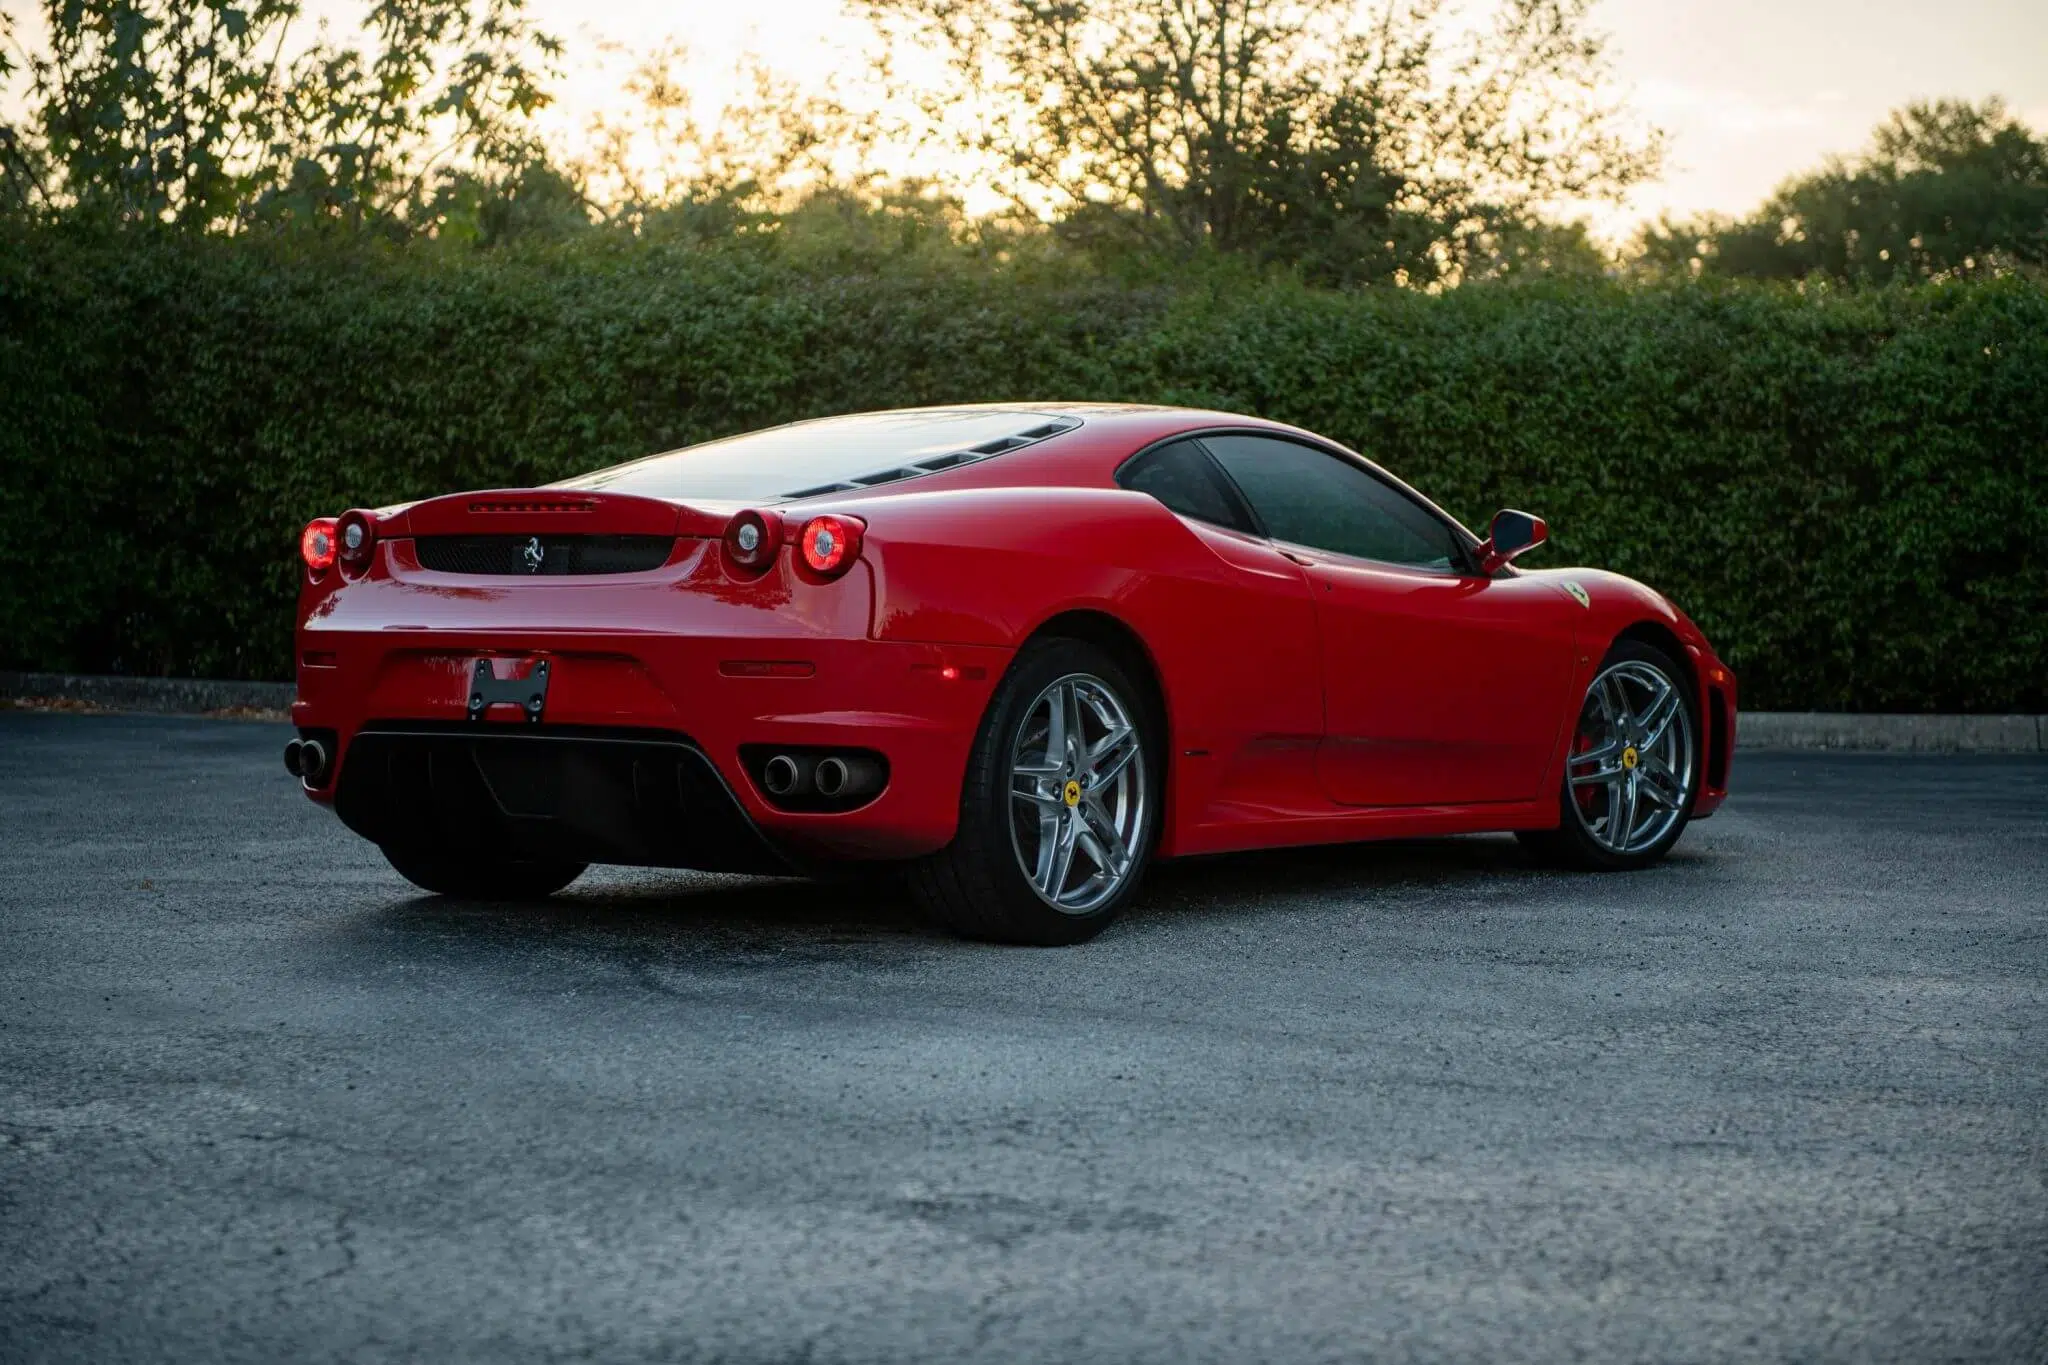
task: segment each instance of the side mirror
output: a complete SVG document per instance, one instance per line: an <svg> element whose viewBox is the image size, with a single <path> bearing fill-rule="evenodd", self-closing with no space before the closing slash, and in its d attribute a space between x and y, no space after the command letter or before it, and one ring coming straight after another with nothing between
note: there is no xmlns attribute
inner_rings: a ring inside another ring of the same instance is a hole
<svg viewBox="0 0 2048 1365"><path fill-rule="evenodd" d="M1481 572L1490 575L1519 556L1543 544L1547 538L1547 525L1541 518L1515 510L1501 510L1492 520L1489 537L1479 548Z"/></svg>

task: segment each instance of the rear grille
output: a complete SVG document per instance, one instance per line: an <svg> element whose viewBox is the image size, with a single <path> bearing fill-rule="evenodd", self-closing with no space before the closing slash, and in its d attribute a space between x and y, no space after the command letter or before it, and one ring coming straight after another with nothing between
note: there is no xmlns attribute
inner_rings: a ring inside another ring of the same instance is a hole
<svg viewBox="0 0 2048 1365"><path fill-rule="evenodd" d="M482 575L538 576L633 573L657 569L669 559L674 537L645 535L473 535L469 536L424 536L414 538L417 557L424 568L439 572Z"/></svg>
<svg viewBox="0 0 2048 1365"><path fill-rule="evenodd" d="M483 859L523 858L690 868L711 871L787 874L791 868L755 828L711 761L686 737L672 733L473 723L458 725L374 722L356 735L344 751L335 797L335 811L348 828L382 846Z"/></svg>

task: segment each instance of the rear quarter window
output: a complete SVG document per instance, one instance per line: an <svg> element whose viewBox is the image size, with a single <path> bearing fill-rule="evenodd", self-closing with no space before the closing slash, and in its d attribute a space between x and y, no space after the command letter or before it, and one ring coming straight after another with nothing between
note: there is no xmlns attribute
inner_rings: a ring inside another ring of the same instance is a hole
<svg viewBox="0 0 2048 1365"><path fill-rule="evenodd" d="M1245 532L1255 529L1236 491L1199 442L1192 439L1181 439L1143 453L1118 470L1118 483L1127 489L1148 494L1179 515Z"/></svg>

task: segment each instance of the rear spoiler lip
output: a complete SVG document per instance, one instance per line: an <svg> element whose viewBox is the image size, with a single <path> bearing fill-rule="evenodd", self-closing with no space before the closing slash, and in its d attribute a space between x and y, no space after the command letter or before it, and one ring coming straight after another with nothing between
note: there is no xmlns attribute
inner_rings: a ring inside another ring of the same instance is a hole
<svg viewBox="0 0 2048 1365"><path fill-rule="evenodd" d="M378 534L385 538L431 535L658 535L715 538L722 535L729 518L725 513L651 497L571 489L511 488L462 492L399 506L378 514Z"/></svg>

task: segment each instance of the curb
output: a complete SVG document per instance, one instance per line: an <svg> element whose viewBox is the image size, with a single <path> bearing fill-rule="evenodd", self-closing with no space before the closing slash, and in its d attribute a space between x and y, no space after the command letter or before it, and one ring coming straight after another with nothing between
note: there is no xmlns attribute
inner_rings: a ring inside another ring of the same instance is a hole
<svg viewBox="0 0 2048 1365"><path fill-rule="evenodd" d="M1737 748L1746 751L1827 751L2030 754L2048 752L2048 717L2031 715L1984 715L1851 714L1807 712L1742 712L1737 721ZM199 680L0 671L0 697L68 702L91 708L164 714L263 713L286 716L297 691L292 683Z"/></svg>
<svg viewBox="0 0 2048 1365"><path fill-rule="evenodd" d="M255 711L288 713L297 691L293 683L206 680L0 671L0 698L50 700L80 704L89 708L167 714L199 714Z"/></svg>
<svg viewBox="0 0 2048 1365"><path fill-rule="evenodd" d="M2048 717L2029 715L1950 715L1850 714L1806 712L1739 712L1736 724L1737 750L1844 751L1930 753L2040 753L2048 750Z"/></svg>

